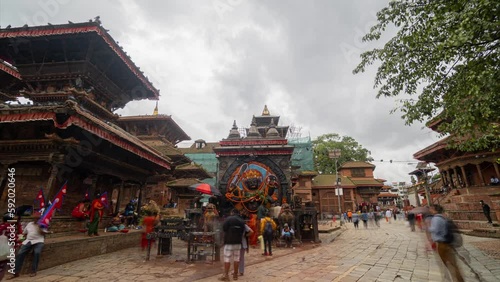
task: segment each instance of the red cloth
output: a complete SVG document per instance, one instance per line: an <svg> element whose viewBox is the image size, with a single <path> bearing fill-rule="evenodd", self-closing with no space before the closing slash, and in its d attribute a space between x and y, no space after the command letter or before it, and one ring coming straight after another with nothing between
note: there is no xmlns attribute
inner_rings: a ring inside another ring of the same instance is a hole
<svg viewBox="0 0 500 282"><path fill-rule="evenodd" d="M156 218L155 216L148 216L143 218L143 229L144 231L142 235L141 241L141 245L142 249L148 248L147 247L147 242L148 244L147 235L148 234L154 231L154 229Z"/></svg>
<svg viewBox="0 0 500 282"><path fill-rule="evenodd" d="M90 219L93 219L94 217L95 212L98 212L100 220L102 218L104 206L101 202L100 199L94 199L92 202L91 206L90 215Z"/></svg>
<svg viewBox="0 0 500 282"><path fill-rule="evenodd" d="M79 203L73 210L71 214L72 217L79 219L84 219L89 216L88 211L85 211L85 203Z"/></svg>

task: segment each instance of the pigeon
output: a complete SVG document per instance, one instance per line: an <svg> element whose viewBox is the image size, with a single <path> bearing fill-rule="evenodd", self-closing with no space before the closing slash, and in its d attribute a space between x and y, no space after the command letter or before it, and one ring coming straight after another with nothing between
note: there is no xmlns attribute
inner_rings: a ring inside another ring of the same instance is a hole
<svg viewBox="0 0 500 282"><path fill-rule="evenodd" d="M28 28L28 24L24 24L26 25L23 25L23 28Z"/></svg>
<svg viewBox="0 0 500 282"><path fill-rule="evenodd" d="M48 24L49 26L53 26L49 21Z"/></svg>
<svg viewBox="0 0 500 282"><path fill-rule="evenodd" d="M69 25L70 24L75 24L73 22L68 20Z"/></svg>
<svg viewBox="0 0 500 282"><path fill-rule="evenodd" d="M10 29L11 27L11 25L8 25L7 27L6 25L6 29Z"/></svg>

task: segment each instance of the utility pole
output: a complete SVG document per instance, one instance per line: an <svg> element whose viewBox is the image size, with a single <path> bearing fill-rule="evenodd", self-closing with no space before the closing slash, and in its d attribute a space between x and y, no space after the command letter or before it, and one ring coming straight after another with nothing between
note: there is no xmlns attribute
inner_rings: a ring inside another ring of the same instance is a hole
<svg viewBox="0 0 500 282"><path fill-rule="evenodd" d="M339 149L334 149L329 151L329 158L331 159L335 159L335 188L337 195L338 199L339 217L340 224L341 226L343 225L342 216L342 212L340 196L340 190L338 186L338 172L337 165L338 159L341 155L341 150Z"/></svg>

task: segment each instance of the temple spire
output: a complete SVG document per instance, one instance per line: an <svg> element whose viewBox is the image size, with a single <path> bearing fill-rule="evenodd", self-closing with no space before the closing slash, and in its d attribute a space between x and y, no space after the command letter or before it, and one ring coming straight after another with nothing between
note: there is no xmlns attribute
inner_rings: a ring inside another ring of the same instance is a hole
<svg viewBox="0 0 500 282"><path fill-rule="evenodd" d="M158 101L156 101L156 105L153 112L153 115L157 116L158 114Z"/></svg>
<svg viewBox="0 0 500 282"><path fill-rule="evenodd" d="M267 107L267 106L266 104L263 110L262 115L263 116L270 116L270 113Z"/></svg>

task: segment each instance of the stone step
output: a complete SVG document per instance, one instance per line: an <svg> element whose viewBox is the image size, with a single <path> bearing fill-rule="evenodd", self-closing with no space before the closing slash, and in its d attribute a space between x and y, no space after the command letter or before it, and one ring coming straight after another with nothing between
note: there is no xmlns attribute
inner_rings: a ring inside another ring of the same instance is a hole
<svg viewBox="0 0 500 282"><path fill-rule="evenodd" d="M459 229L471 230L483 228L491 228L492 226L491 224L487 223L487 221L486 220L482 221L466 220L457 220L453 219L454 223L458 226Z"/></svg>
<svg viewBox="0 0 500 282"><path fill-rule="evenodd" d="M496 224L493 224L493 226L489 228L476 228L469 232L466 232L465 234L473 236L481 237L494 238L500 238L500 225Z"/></svg>

